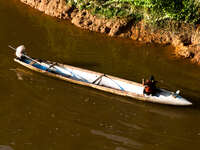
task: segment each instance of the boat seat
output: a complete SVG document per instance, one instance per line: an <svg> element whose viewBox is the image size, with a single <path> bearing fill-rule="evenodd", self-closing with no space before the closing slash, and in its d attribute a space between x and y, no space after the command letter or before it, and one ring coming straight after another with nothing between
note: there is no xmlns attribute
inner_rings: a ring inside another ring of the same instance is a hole
<svg viewBox="0 0 200 150"><path fill-rule="evenodd" d="M55 62L54 62L46 69L46 71L50 71L48 70L56 65L58 64Z"/></svg>
<svg viewBox="0 0 200 150"><path fill-rule="evenodd" d="M103 76L105 76L105 74L104 74L100 76L92 82L92 84L95 84L96 83L96 85L99 85ZM99 81L98 83L97 81ZM97 82L97 83L96 82Z"/></svg>

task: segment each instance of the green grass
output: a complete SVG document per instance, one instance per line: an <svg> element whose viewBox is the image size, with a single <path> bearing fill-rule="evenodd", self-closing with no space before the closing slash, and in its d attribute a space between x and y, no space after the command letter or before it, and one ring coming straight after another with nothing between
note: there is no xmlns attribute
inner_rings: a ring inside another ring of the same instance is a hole
<svg viewBox="0 0 200 150"><path fill-rule="evenodd" d="M66 0L68 4L70 4L81 10L85 9L96 15L98 15L102 17L111 18L130 18L135 19L138 21L143 20L149 23L155 24L159 24L161 21L161 23L166 20L172 20L179 21L187 23L195 24L199 24L200 22L200 4L199 0Z"/></svg>

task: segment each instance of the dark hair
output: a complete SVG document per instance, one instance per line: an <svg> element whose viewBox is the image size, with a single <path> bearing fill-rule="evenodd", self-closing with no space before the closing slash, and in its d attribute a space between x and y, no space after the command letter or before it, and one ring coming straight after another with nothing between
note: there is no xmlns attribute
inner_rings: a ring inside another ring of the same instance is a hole
<svg viewBox="0 0 200 150"><path fill-rule="evenodd" d="M154 80L155 79L153 75L150 76L150 81Z"/></svg>

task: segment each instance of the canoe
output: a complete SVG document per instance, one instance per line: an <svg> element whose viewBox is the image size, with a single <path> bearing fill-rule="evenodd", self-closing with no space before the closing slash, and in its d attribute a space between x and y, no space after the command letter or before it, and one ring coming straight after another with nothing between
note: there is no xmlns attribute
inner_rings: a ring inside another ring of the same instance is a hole
<svg viewBox="0 0 200 150"><path fill-rule="evenodd" d="M148 95L144 94L144 87L142 84L127 80L116 77L109 75L107 75L89 70L62 64L53 62L34 59L26 55L22 55L24 56L20 58L15 58L14 61L32 70L57 78L73 83L86 86L107 92L123 96L130 97L134 99L150 102L164 104L181 106L185 106L192 105L192 103L187 100L179 95L178 93L171 92L167 90L159 88L157 93L153 95Z"/></svg>

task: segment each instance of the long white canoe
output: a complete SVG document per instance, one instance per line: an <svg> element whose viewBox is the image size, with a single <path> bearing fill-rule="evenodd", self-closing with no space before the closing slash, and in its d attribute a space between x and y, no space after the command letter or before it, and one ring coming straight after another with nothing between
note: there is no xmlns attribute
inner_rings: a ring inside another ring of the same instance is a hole
<svg viewBox="0 0 200 150"><path fill-rule="evenodd" d="M179 95L173 92L168 91L163 89L159 89L157 93L154 95L147 95L143 93L145 87L141 84L123 79L108 75L75 67L47 61L39 61L28 56L25 55L21 58L15 58L14 61L32 70L43 73L47 75L51 76L70 82L90 87L111 93L115 94L129 97L140 100L157 103L163 104L174 105L178 105L183 106L192 105L192 103L187 100Z"/></svg>

